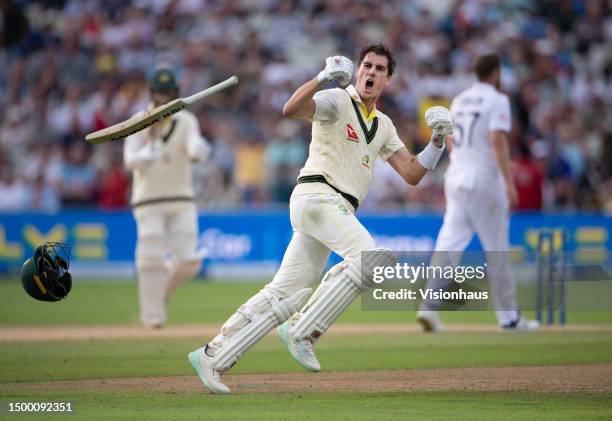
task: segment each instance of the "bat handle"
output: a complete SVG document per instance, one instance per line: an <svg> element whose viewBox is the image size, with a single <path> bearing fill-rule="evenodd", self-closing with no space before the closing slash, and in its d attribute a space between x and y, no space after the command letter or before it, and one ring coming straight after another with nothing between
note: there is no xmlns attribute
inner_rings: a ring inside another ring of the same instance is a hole
<svg viewBox="0 0 612 421"><path fill-rule="evenodd" d="M235 75L222 82L193 95L185 98L183 100L186 104L190 105L195 103L207 97L227 88L237 84L238 82L238 77Z"/></svg>

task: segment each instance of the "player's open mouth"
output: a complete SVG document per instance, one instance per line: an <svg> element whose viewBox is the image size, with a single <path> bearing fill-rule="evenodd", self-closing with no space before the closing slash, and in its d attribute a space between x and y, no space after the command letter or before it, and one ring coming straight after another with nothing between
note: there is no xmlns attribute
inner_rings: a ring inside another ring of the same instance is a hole
<svg viewBox="0 0 612 421"><path fill-rule="evenodd" d="M374 80L372 79L367 79L365 83L365 88L369 90L370 89L374 86Z"/></svg>

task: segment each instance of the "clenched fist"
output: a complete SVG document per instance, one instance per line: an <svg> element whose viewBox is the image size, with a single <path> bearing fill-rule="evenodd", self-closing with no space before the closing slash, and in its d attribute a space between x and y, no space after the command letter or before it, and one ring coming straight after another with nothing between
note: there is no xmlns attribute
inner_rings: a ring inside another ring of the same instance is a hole
<svg viewBox="0 0 612 421"><path fill-rule="evenodd" d="M319 85L325 85L333 80L337 80L342 88L343 88L349 85L352 79L353 69L353 64L351 60L343 56L335 56L326 58L326 67L318 74L317 79Z"/></svg>
<svg viewBox="0 0 612 421"><path fill-rule="evenodd" d="M449 110L447 108L440 106L435 106L426 110L425 115L426 125L433 130L432 141L434 143L439 147L443 144L445 136L453 133L453 126Z"/></svg>

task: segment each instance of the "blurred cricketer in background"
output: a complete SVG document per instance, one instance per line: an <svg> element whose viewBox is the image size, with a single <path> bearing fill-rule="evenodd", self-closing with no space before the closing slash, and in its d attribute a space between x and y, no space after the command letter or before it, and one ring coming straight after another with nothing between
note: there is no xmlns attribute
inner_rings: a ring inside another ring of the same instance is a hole
<svg viewBox="0 0 612 421"><path fill-rule="evenodd" d="M320 366L313 349L315 342L363 290L373 286L370 267L395 264L396 258L391 250L377 248L372 237L355 216L359 204L367 195L375 162L378 157L388 162L408 184L417 184L428 170L434 169L444 150L444 136L452 131L448 110L442 108L426 113L428 124L435 129L431 141L417 157L411 155L399 138L392 121L375 107L376 101L390 81L396 65L392 54L384 45L376 44L363 49L360 54L356 85L351 85L353 62L346 57L338 56L327 58L325 68L316 77L299 87L285 105L283 111L286 118L312 120L312 138L307 162L301 171L290 201L290 218L294 233L279 269L273 280L243 305L223 325L219 334L205 346L189 354L190 363L206 387L214 393L229 393L229 388L221 382L221 374L231 368L248 349L279 324L278 333L294 359L307 370L319 372ZM301 304L311 291L307 286L319 280L331 250L345 259L329 270L305 307L299 312ZM363 251L370 251L375 257L362 269ZM335 79L341 88L320 91L322 87Z"/></svg>
<svg viewBox="0 0 612 421"><path fill-rule="evenodd" d="M472 86L455 97L451 104L451 113L454 126L454 135L446 140L450 155L450 164L445 176L446 210L443 223L436 241L432 265L444 267L448 263L457 265L462 254L476 232L484 250L487 263L487 278L490 282L497 319L502 329L529 331L538 329L538 322L522 318L517 308L516 297L516 284L511 272L507 254L509 250L509 209L517 204L517 191L512 177L508 135L511 129L511 116L510 101L506 95L498 91L501 73L500 60L496 54L479 56L475 65L475 71L478 81ZM443 331L443 325L436 310L441 303L434 301L423 301L417 319L426 331ZM446 288L447 280L428 279L427 288Z"/></svg>
<svg viewBox="0 0 612 421"><path fill-rule="evenodd" d="M192 163L207 159L211 148L200 133L198 121L193 113L183 110L143 131L127 138L124 145L124 160L126 167L133 172L133 182L131 203L137 224L138 237L135 256L138 275L138 285L141 323L146 327L157 328L162 327L166 321L166 304L170 295L180 283L195 276L201 267L204 252L196 249L198 231L197 214L192 183ZM153 108L178 97L178 87L175 74L169 68L159 68L153 74L149 82Z"/></svg>

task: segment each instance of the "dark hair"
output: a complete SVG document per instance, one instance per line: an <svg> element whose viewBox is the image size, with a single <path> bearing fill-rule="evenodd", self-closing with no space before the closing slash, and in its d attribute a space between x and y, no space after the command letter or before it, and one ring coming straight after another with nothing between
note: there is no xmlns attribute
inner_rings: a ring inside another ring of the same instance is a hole
<svg viewBox="0 0 612 421"><path fill-rule="evenodd" d="M371 52L377 55L386 56L388 61L387 72L388 77L393 75L396 64L393 54L389 48L385 45L381 43L371 45L367 46L362 49L359 55L359 60L358 65L360 66L366 55Z"/></svg>
<svg viewBox="0 0 612 421"><path fill-rule="evenodd" d="M477 58L476 64L474 70L477 76L480 81L487 79L495 71L500 68L500 59L497 54L493 53L493 54L482 55Z"/></svg>

